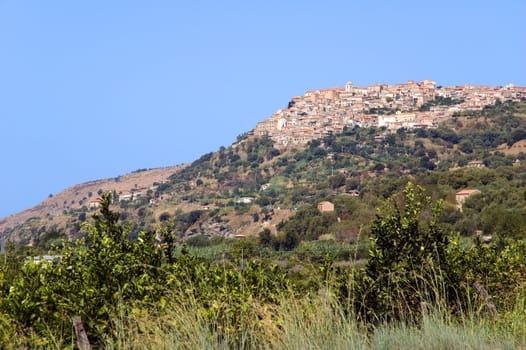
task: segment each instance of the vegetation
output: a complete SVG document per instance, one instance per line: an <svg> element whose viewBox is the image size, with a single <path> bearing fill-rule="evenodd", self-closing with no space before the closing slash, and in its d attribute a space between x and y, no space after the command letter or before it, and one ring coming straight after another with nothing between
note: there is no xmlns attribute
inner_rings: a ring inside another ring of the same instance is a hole
<svg viewBox="0 0 526 350"><path fill-rule="evenodd" d="M468 236L480 231L485 234L522 235L515 224L505 228L505 219L498 224L497 216L521 218L525 210L522 185L526 161L526 153L510 152L508 146L524 139L526 127L526 102L514 102L504 101L478 111L458 112L454 117L435 128L407 130L403 128L393 132L380 128L347 128L340 134L330 134L320 139L312 140L306 147L297 149L278 149L270 138L244 134L235 144L204 155L196 161L173 174L167 182L160 183L131 200L116 202L114 208L120 208L122 219L132 223L130 236L136 238L141 231L153 231L160 222L174 224L176 242L182 242L194 235L215 236L229 236L235 233L256 234L266 225L274 227L296 214L302 214L298 209L315 206L320 201L328 200L335 204L337 222L326 228L312 229L321 234L333 234L337 240L348 241L367 236L370 232L374 209L380 205L380 201L403 189L408 180L424 187L436 199L445 199L444 213L448 216L440 219L441 224L447 224L452 231ZM82 238L81 224L93 209L85 207L64 210L63 215L34 218L8 230L3 234L23 244L31 244L45 253L48 248L46 232L55 231L60 235L71 238ZM454 210L455 204L454 193L466 187L478 188L486 199L475 208L458 213ZM497 205L490 200L496 196L501 198L503 193L512 194L513 201L505 200ZM481 162L485 169L468 169L472 161ZM88 203L89 193L85 193L83 205ZM112 197L117 201L120 195L115 192ZM513 167L519 160L524 166ZM359 197L344 198L351 193ZM279 233L272 228L272 233L275 237ZM248 203L241 202L246 198L250 199ZM311 233L307 239L315 238ZM306 239L301 233L299 239Z"/></svg>
<svg viewBox="0 0 526 350"><path fill-rule="evenodd" d="M260 240L233 240L220 258L200 256L185 248L175 248L169 226L159 227L157 234L162 244L157 243L153 232L139 234L138 240L128 240L130 225L119 222L120 214L110 210L111 195L104 195L100 212L82 226L88 237L71 243L65 242L57 260L38 263L21 259L19 252L10 248L1 267L0 319L4 325L0 338L2 348L38 347L47 348L73 347L75 340L70 331L72 316L81 315L91 343L110 348L163 348L213 348L225 346L234 348L343 347L376 348L384 345L425 347L416 339L424 333L431 332L436 345L465 346L465 337L472 348L495 344L508 344L510 348L526 343L523 313L526 267L526 244L521 240L506 239L487 244L460 245L458 237L443 231L439 225L441 202L434 203L421 187L409 183L403 192L387 200L372 223L369 258L365 261L357 243L346 243L349 249L332 241L319 241L318 248L302 244L290 253L265 249L264 234ZM494 297L494 304L473 286L482 286ZM499 314L483 314L491 304ZM444 331L430 332L435 326ZM300 214L313 219L307 215L308 208Z"/></svg>
<svg viewBox="0 0 526 350"><path fill-rule="evenodd" d="M526 346L525 295L526 257L526 153L506 154L507 147L526 138L526 103L502 102L478 112L460 113L436 129L396 130L354 127L311 142L303 149L289 151L276 148L271 139L242 134L235 145L201 157L137 200L117 203L117 193L103 194L99 213L86 208L66 211L67 225L64 229L52 217L32 219L3 234L22 237L18 245L10 245L0 264L0 348L75 348L71 317L81 315L91 343L104 348L366 348L512 348ZM454 193L465 188L479 189L480 193L468 198L459 210ZM321 213L316 204L330 200L335 211ZM61 257L48 262L34 261L33 257L45 254ZM247 238L230 238L245 229L254 233ZM482 162L483 168L468 167L473 159ZM457 102L436 100L429 107Z"/></svg>
<svg viewBox="0 0 526 350"><path fill-rule="evenodd" d="M439 106L448 106L460 104L464 102L464 100L460 99L454 99L450 97L446 97L438 96L433 100L425 103L419 108L419 111L428 111L432 108L430 107Z"/></svg>

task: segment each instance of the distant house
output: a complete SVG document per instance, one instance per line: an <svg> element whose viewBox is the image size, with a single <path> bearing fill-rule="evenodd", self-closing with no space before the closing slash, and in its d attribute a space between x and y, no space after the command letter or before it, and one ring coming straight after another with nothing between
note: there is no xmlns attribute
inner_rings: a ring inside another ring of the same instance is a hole
<svg viewBox="0 0 526 350"><path fill-rule="evenodd" d="M88 206L91 210L91 208L95 209L100 207L101 203L101 198L96 198L95 200L91 200L88 204Z"/></svg>
<svg viewBox="0 0 526 350"><path fill-rule="evenodd" d="M140 192L133 192L133 199L137 199L144 196L144 193L139 191Z"/></svg>
<svg viewBox="0 0 526 350"><path fill-rule="evenodd" d="M319 211L323 213L326 212L333 212L334 210L334 204L328 201L323 201L319 203L318 203L317 207Z"/></svg>
<svg viewBox="0 0 526 350"><path fill-rule="evenodd" d="M261 191L265 191L266 189L270 187L270 183L266 183L262 185L261 185L260 189Z"/></svg>
<svg viewBox="0 0 526 350"><path fill-rule="evenodd" d="M57 260L60 260L62 256L60 255L43 255L41 256L37 256L29 257L28 256L27 261L31 261L32 260L35 264L39 264L43 262L53 262Z"/></svg>
<svg viewBox="0 0 526 350"><path fill-rule="evenodd" d="M236 200L237 205L238 204L251 204L253 200L253 198L249 197L242 197Z"/></svg>
<svg viewBox="0 0 526 350"><path fill-rule="evenodd" d="M360 191L356 190L352 190L348 191L348 194L354 197L359 197L360 195Z"/></svg>
<svg viewBox="0 0 526 350"><path fill-rule="evenodd" d="M133 199L133 195L128 193L129 194L124 194L119 197L120 201L131 201Z"/></svg>
<svg viewBox="0 0 526 350"><path fill-rule="evenodd" d="M469 162L468 161L467 167L470 168L480 168L485 167L484 163L482 161L478 160L473 160Z"/></svg>
<svg viewBox="0 0 526 350"><path fill-rule="evenodd" d="M457 208L461 210L462 210L462 206L468 197L472 196L472 195L481 193L481 191L477 189L463 189L465 190L458 191L455 196L455 197L457 204Z"/></svg>

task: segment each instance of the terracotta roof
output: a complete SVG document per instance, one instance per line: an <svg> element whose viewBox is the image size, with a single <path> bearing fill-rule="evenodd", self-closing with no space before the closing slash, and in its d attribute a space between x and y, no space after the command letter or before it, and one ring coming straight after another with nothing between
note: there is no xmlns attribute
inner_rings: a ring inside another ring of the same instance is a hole
<svg viewBox="0 0 526 350"><path fill-rule="evenodd" d="M455 194L458 195L469 195L477 193L480 193L481 191L477 189L465 189L460 191L459 191Z"/></svg>

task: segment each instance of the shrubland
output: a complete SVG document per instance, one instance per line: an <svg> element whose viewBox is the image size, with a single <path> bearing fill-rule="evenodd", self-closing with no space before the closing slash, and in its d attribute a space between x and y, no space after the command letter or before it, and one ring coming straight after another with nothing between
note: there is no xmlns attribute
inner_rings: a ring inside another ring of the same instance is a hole
<svg viewBox="0 0 526 350"><path fill-rule="evenodd" d="M14 247L9 248L1 268L0 318L3 325L0 338L3 348L74 348L76 339L71 325L73 316L81 316L92 345L107 348L310 348L434 347L489 347L495 344L512 347L525 345L524 292L526 269L526 244L521 240L503 238L487 244L476 240L471 244L462 243L460 235L444 230L439 221L443 203L432 199L420 186L408 183L403 192L396 193L378 209L372 222L367 255L359 242L339 243L333 240L302 242L293 250L277 250L265 245L261 238L219 242L203 247L174 246L173 232L161 226L157 231L140 233L137 240L127 239L131 226L119 221L119 214L110 210L111 195L105 195L100 212L82 226L87 236L74 242L64 242L54 261L36 263L32 260L22 260ZM219 254L202 254L218 246L224 247ZM428 333L429 337L424 343L419 337Z"/></svg>

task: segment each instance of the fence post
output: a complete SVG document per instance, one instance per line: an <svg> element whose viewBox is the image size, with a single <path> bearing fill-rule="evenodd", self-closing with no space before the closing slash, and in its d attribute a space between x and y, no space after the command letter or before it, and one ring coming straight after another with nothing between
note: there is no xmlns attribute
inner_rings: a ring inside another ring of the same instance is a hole
<svg viewBox="0 0 526 350"><path fill-rule="evenodd" d="M491 297L482 284L481 284L477 281L476 280L473 284L474 288L476 289L478 293L480 298L485 302L484 307L487 313L494 319L498 318L498 313L496 307L493 302L492 303Z"/></svg>
<svg viewBox="0 0 526 350"><path fill-rule="evenodd" d="M73 324L76 336L77 342L77 347L81 350L88 350L92 349L90 344L86 333L80 316L74 316L73 319Z"/></svg>

